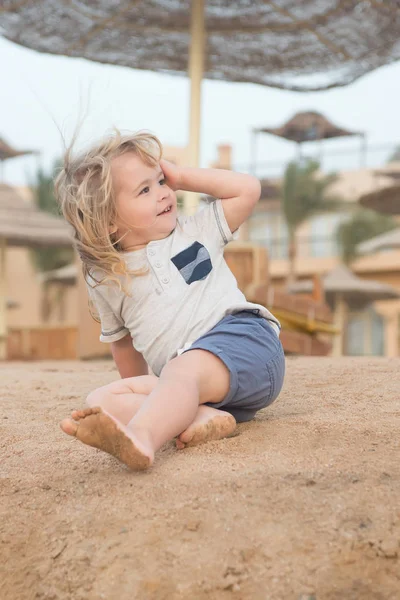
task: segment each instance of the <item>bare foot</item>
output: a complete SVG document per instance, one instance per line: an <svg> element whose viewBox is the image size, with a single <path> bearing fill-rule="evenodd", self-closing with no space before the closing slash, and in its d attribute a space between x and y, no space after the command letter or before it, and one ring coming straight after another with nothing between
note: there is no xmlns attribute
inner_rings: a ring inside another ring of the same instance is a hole
<svg viewBox="0 0 400 600"><path fill-rule="evenodd" d="M234 418L230 413L207 406L200 406L194 421L184 432L182 432L176 440L176 445L178 449L182 449L186 447L194 446L207 441L216 440L229 436L236 429L236 422Z"/></svg>
<svg viewBox="0 0 400 600"><path fill-rule="evenodd" d="M154 459L154 453L132 434L125 426L99 407L93 407L88 409L73 411L71 415L73 419L65 419L60 424L62 430L67 434L75 437L85 444L98 448L114 456L133 470L144 470L151 466Z"/></svg>

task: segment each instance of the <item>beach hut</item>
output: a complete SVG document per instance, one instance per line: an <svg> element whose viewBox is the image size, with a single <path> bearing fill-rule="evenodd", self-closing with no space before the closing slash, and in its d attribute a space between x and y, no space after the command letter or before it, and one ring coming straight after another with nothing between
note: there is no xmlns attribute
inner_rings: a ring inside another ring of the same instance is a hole
<svg viewBox="0 0 400 600"><path fill-rule="evenodd" d="M0 360L4 360L6 356L7 326L6 312L7 308L6 303L7 294L6 283L7 276L6 271L6 255L7 247L15 246L30 247L72 247L72 234L70 228L62 219L49 214L38 209L34 204L24 201L13 187L0 182Z"/></svg>
<svg viewBox="0 0 400 600"><path fill-rule="evenodd" d="M324 276L322 282L325 295L327 300L334 312L334 323L340 332L334 337L332 355L339 356L343 355L345 334L348 320L349 310L353 308L364 308L374 302L380 300L400 299L400 294L396 289L391 286L374 281L362 279L356 276L348 267L341 265ZM290 292L306 294L312 293L313 287L313 281L299 281L290 286Z"/></svg>

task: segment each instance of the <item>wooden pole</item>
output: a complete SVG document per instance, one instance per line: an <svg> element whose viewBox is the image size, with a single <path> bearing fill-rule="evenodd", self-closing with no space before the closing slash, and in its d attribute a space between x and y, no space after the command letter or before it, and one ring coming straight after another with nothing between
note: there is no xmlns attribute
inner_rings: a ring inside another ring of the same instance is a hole
<svg viewBox="0 0 400 600"><path fill-rule="evenodd" d="M345 331L347 316L347 306L345 302L342 294L337 294L335 301L334 318L334 322L336 326L339 330L339 333L334 336L333 341L332 356L343 356Z"/></svg>
<svg viewBox="0 0 400 600"><path fill-rule="evenodd" d="M0 360L6 360L7 356L7 296L6 273L6 240L0 237Z"/></svg>
<svg viewBox="0 0 400 600"><path fill-rule="evenodd" d="M255 129L254 128L252 132L251 145L251 160L250 173L255 176L257 177L257 143L259 131Z"/></svg>
<svg viewBox="0 0 400 600"><path fill-rule="evenodd" d="M204 0L192 0L190 33L191 37L188 69L190 81L190 111L189 132L188 157L188 166L193 167L199 167L200 143L201 113L201 89L204 70L205 40L205 29ZM186 214L192 214L196 211L199 201L199 193L185 192L184 197L184 205Z"/></svg>

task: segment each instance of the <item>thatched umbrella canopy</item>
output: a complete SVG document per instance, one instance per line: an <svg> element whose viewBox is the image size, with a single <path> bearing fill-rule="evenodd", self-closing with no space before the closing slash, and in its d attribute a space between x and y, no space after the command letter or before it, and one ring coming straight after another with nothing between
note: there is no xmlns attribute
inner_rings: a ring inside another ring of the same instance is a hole
<svg viewBox="0 0 400 600"><path fill-rule="evenodd" d="M189 138L189 161L192 166L197 166L199 153L199 135L201 104L201 82L203 78L228 81L256 83L282 89L302 91L321 90L349 84L368 72L399 59L400 11L397 3L376 1L362 2L345 0L312 2L308 0L239 0L231 4L220 0L146 0L112 2L101 0L94 2L66 2L62 0L25 0L21 2L8 2L0 9L0 29L5 38L38 51L75 57L140 69L184 75L188 72L191 80L191 110Z"/></svg>
<svg viewBox="0 0 400 600"><path fill-rule="evenodd" d="M62 219L39 210L33 205L23 200L11 186L0 184L0 359L4 359L6 355L6 338L7 334L6 311L6 245L13 246L33 247L48 246L59 247L63 246L70 247L72 243L72 233L70 228Z"/></svg>
<svg viewBox="0 0 400 600"><path fill-rule="evenodd" d="M41 247L53 246L60 247L71 247L72 243L72 232L70 228L63 219L54 216L38 209L32 204L23 200L12 187L5 184L0 184L0 238L7 241L7 246L18 246Z"/></svg>
<svg viewBox="0 0 400 600"><path fill-rule="evenodd" d="M320 90L348 84L370 71L400 58L398 39L400 34L399 11L397 3L371 1L362 3L352 0L310 2L306 0L239 0L232 4L219 0L166 0L110 2L106 0L67 3L63 0L26 0L22 2L8 2L1 8L0 23L5 38L41 52L86 58L99 62L129 66L133 68L186 75L189 58L191 13L198 10L198 16L203 16L206 38L204 57L204 77L208 79L256 83L283 89L302 91Z"/></svg>
<svg viewBox="0 0 400 600"><path fill-rule="evenodd" d="M376 252L383 250L396 248L400 248L400 228L397 228L390 231L374 237L361 243L357 247L357 252L364 254L368 254Z"/></svg>
<svg viewBox="0 0 400 600"><path fill-rule="evenodd" d="M340 137L360 135L360 133L345 129L334 124L326 117L319 112L311 111L299 112L281 126L277 127L264 127L253 130L260 133L268 133L299 144L311 141L317 141Z"/></svg>
<svg viewBox="0 0 400 600"><path fill-rule="evenodd" d="M63 267L42 274L42 280L46 282L58 282L67 285L75 285L78 275L78 268L76 264L72 263Z"/></svg>
<svg viewBox="0 0 400 600"><path fill-rule="evenodd" d="M393 161L374 171L374 174L380 177L386 177L390 179L395 181L400 180L400 161Z"/></svg>
<svg viewBox="0 0 400 600"><path fill-rule="evenodd" d="M327 273L322 279L323 288L327 298L328 302L332 302L335 294L341 294L349 304L357 305L368 304L375 301L380 300L394 299L400 297L400 292L391 286L371 280L362 279L355 275L348 267L342 265ZM290 293L311 293L313 288L313 281L300 281L290 286Z"/></svg>
<svg viewBox="0 0 400 600"><path fill-rule="evenodd" d="M4 165L5 161L14 158L16 158L27 155L37 154L37 151L31 150L18 150L14 148L9 144L2 138L0 138L0 178L3 179L3 175Z"/></svg>
<svg viewBox="0 0 400 600"><path fill-rule="evenodd" d="M335 318L335 323L341 333L334 338L333 350L333 354L338 356L343 354L343 350L344 332L346 327L348 311L349 306L361 307L369 304L375 301L381 300L396 299L400 298L400 292L391 286L370 280L365 280L358 277L346 266L342 265L327 274L322 281L325 294L328 302L334 310ZM309 281L299 281L292 285L289 290L292 293L311 293L313 289L313 282Z"/></svg>
<svg viewBox="0 0 400 600"><path fill-rule="evenodd" d="M6 301L6 308L9 309L13 309L19 307L19 303L18 302L11 298L7 298Z"/></svg>
<svg viewBox="0 0 400 600"><path fill-rule="evenodd" d="M2 138L0 138L0 161L4 161L9 159L18 157L26 155L35 154L37 153L37 151L31 150L17 150L10 145Z"/></svg>
<svg viewBox="0 0 400 600"><path fill-rule="evenodd" d="M365 137L363 133L349 130L334 124L326 117L320 113L315 111L306 111L297 113L285 123L277 127L261 127L253 129L253 147L252 152L253 154L252 161L255 166L257 160L256 156L257 140L259 134L268 134L297 143L299 156L301 156L301 148L303 143L321 141L335 138L353 136L358 136L362 141L363 148L365 151Z"/></svg>
<svg viewBox="0 0 400 600"><path fill-rule="evenodd" d="M393 185L387 186L368 193L359 198L359 202L364 208L372 209L384 214L393 215L400 215L400 182Z"/></svg>

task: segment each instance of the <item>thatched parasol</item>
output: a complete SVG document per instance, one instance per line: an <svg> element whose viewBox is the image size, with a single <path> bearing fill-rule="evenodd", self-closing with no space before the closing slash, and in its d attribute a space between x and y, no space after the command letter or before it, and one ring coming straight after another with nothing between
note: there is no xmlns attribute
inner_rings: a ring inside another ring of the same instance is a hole
<svg viewBox="0 0 400 600"><path fill-rule="evenodd" d="M360 2L345 0L312 2L308 0L239 0L232 4L219 0L144 0L112 2L101 0L94 2L66 2L62 0L25 0L21 2L7 2L0 10L0 28L7 39L41 52L85 58L104 63L123 65L133 68L184 75L188 70L191 81L191 101L189 143L189 161L192 166L198 165L201 100L201 83L203 78L230 81L256 83L283 89L303 91L320 90L349 84L364 74L400 58L400 24L398 4L378 1Z"/></svg>
<svg viewBox="0 0 400 600"><path fill-rule="evenodd" d="M41 274L42 281L47 282L58 282L62 283L66 285L75 285L78 275L78 268L76 264L72 263L61 268L50 271Z"/></svg>
<svg viewBox="0 0 400 600"><path fill-rule="evenodd" d="M400 228L397 228L379 235L372 238L361 243L357 247L357 252L364 254L368 254L376 252L383 250L396 248L400 248Z"/></svg>
<svg viewBox="0 0 400 600"><path fill-rule="evenodd" d="M393 215L400 215L400 183L384 187L364 195L359 198L359 202L364 208L372 209L384 214Z"/></svg>
<svg viewBox="0 0 400 600"><path fill-rule="evenodd" d="M33 205L21 199L13 187L0 183L0 359L4 359L6 355L6 337L7 333L6 314L6 245L12 246L45 247L70 247L72 243L72 232L68 225L61 219L39 210Z"/></svg>
<svg viewBox="0 0 400 600"><path fill-rule="evenodd" d="M37 151L31 150L17 150L11 146L2 138L0 138L0 177L2 180L3 176L4 162L7 160L27 155L37 154Z"/></svg>
<svg viewBox="0 0 400 600"><path fill-rule="evenodd" d="M19 303L13 299L11 298L7 298L6 301L6 308L9 309L14 309L19 307Z"/></svg>
<svg viewBox="0 0 400 600"><path fill-rule="evenodd" d="M256 162L256 147L259 134L266 133L272 135L294 142L298 145L299 153L300 157L302 144L309 142L321 141L335 138L353 136L359 136L362 141L363 152L365 152L365 134L349 130L336 125L319 112L311 111L297 113L285 123L278 127L262 127L253 129L253 154L252 161L255 166Z"/></svg>
<svg viewBox="0 0 400 600"><path fill-rule="evenodd" d="M391 286L370 280L365 280L358 277L346 266L341 265L323 277L323 286L327 301L334 310L335 318L335 324L341 333L334 337L333 350L333 355L339 356L343 354L343 335L346 325L349 306L364 306L376 301L381 300L396 299L400 297L400 292ZM313 282L309 281L299 281L290 286L289 291L292 293L311 293L313 289Z"/></svg>
<svg viewBox="0 0 400 600"><path fill-rule="evenodd" d="M310 141L316 141L340 137L359 135L361 133L348 130L335 125L320 113L312 111L300 112L296 114L284 124L280 127L270 128L266 127L253 130L262 133L268 133L299 144Z"/></svg>
<svg viewBox="0 0 400 600"><path fill-rule="evenodd" d="M393 161L376 170L375 169L374 174L380 177L386 177L390 179L395 181L400 180L400 161Z"/></svg>
<svg viewBox="0 0 400 600"><path fill-rule="evenodd" d="M0 238L6 240L8 246L18 246L41 247L53 246L62 247L70 247L72 243L72 231L63 219L54 216L41 210L37 209L35 205L23 200L11 186L0 183Z"/></svg>
<svg viewBox="0 0 400 600"><path fill-rule="evenodd" d="M4 161L9 159L18 157L26 155L35 154L37 153L37 151L31 150L17 150L11 146L2 138L0 138L0 161Z"/></svg>

